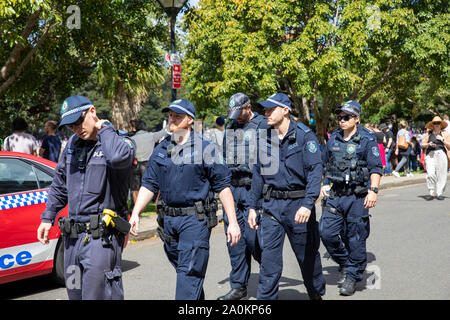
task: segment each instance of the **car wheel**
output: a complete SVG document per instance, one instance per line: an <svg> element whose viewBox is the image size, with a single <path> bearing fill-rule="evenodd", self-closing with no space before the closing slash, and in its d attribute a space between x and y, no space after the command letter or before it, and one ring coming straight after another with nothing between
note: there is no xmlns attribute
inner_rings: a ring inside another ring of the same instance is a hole
<svg viewBox="0 0 450 320"><path fill-rule="evenodd" d="M53 279L58 285L65 286L64 265L64 240L62 236L58 241L57 246L55 251L55 255L53 265L52 277Z"/></svg>

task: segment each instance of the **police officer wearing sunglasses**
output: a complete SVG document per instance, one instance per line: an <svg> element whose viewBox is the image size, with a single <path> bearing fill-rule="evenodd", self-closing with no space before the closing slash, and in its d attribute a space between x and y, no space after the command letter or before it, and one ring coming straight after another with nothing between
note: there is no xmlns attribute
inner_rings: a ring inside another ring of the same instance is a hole
<svg viewBox="0 0 450 320"><path fill-rule="evenodd" d="M136 148L132 140L119 134L108 120L100 120L91 101L83 96L76 95L65 99L60 111L62 119L58 127L68 126L74 133L70 138L59 160L49 193L46 208L41 217L42 221L37 232L38 240L44 244L49 244L48 234L59 212L68 204L68 218L59 218L58 223L64 237L64 266L67 290L69 299L124 299L122 282L121 259L125 236L129 231L129 225L127 221L127 205L128 183Z"/></svg>
<svg viewBox="0 0 450 320"><path fill-rule="evenodd" d="M372 133L359 124L359 119L361 107L358 102L351 100L335 110L340 128L333 133L326 145L323 155L323 160L325 175L321 192L324 197L322 201L323 209L319 224L319 228L322 241L334 261L339 264L340 278L337 282L341 295L349 296L354 294L357 281L361 281L367 264L366 243L370 231L369 214L369 209L376 205L378 188L382 171L382 165L378 146Z"/></svg>

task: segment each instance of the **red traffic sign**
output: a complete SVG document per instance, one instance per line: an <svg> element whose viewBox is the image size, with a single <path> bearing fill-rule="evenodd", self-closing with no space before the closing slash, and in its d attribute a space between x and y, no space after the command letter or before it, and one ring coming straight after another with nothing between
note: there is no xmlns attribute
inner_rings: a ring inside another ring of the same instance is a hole
<svg viewBox="0 0 450 320"><path fill-rule="evenodd" d="M181 87L181 66L179 65L173 65L172 68L172 88L175 89L180 89Z"/></svg>

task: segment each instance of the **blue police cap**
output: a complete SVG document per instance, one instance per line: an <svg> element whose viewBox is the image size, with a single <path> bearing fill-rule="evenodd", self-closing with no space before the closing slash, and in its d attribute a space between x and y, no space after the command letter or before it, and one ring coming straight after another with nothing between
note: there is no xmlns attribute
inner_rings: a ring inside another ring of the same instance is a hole
<svg viewBox="0 0 450 320"><path fill-rule="evenodd" d="M267 98L266 100L259 103L262 107L267 108L273 108L278 106L288 108L290 112L291 111L292 111L291 107L291 103L289 98L286 94L282 93L276 93Z"/></svg>
<svg viewBox="0 0 450 320"><path fill-rule="evenodd" d="M194 119L195 119L195 108L193 104L189 101L184 99L179 99L172 102L171 102L170 106L163 109L162 112L167 112L171 110L176 113L181 114L186 114L190 116Z"/></svg>
<svg viewBox="0 0 450 320"><path fill-rule="evenodd" d="M334 113L337 114L341 112L345 112L345 113L357 116L359 116L361 112L361 105L357 102L353 100L351 100L346 102L342 105L334 110Z"/></svg>
<svg viewBox="0 0 450 320"><path fill-rule="evenodd" d="M232 119L237 119L240 115L242 111L242 109L249 105L250 101L249 97L246 94L239 92L230 97L228 104L229 110L227 116L227 118Z"/></svg>
<svg viewBox="0 0 450 320"><path fill-rule="evenodd" d="M59 124L59 128L65 125L74 123L79 119L83 111L89 109L94 106L90 100L83 96L78 95L74 95L69 97L65 99L61 107L60 112L62 119Z"/></svg>

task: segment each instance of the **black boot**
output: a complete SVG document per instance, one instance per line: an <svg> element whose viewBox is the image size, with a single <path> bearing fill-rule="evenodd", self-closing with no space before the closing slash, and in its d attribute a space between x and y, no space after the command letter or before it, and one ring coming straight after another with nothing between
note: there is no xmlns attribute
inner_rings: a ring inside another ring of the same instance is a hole
<svg viewBox="0 0 450 320"><path fill-rule="evenodd" d="M340 288L339 293L344 296L349 296L353 295L356 289L356 282L348 277L346 277Z"/></svg>
<svg viewBox="0 0 450 320"><path fill-rule="evenodd" d="M312 300L322 300L322 299L321 295L316 292L308 292L309 299Z"/></svg>
<svg viewBox="0 0 450 320"><path fill-rule="evenodd" d="M245 287L240 287L242 288L231 289L228 293L223 296L221 296L217 299L220 300L240 300L246 297L247 295L247 288Z"/></svg>
<svg viewBox="0 0 450 320"><path fill-rule="evenodd" d="M346 268L344 267L340 267L339 270L340 276L338 280L337 279L337 284L338 288L341 288L342 285L345 280L346 276Z"/></svg>

